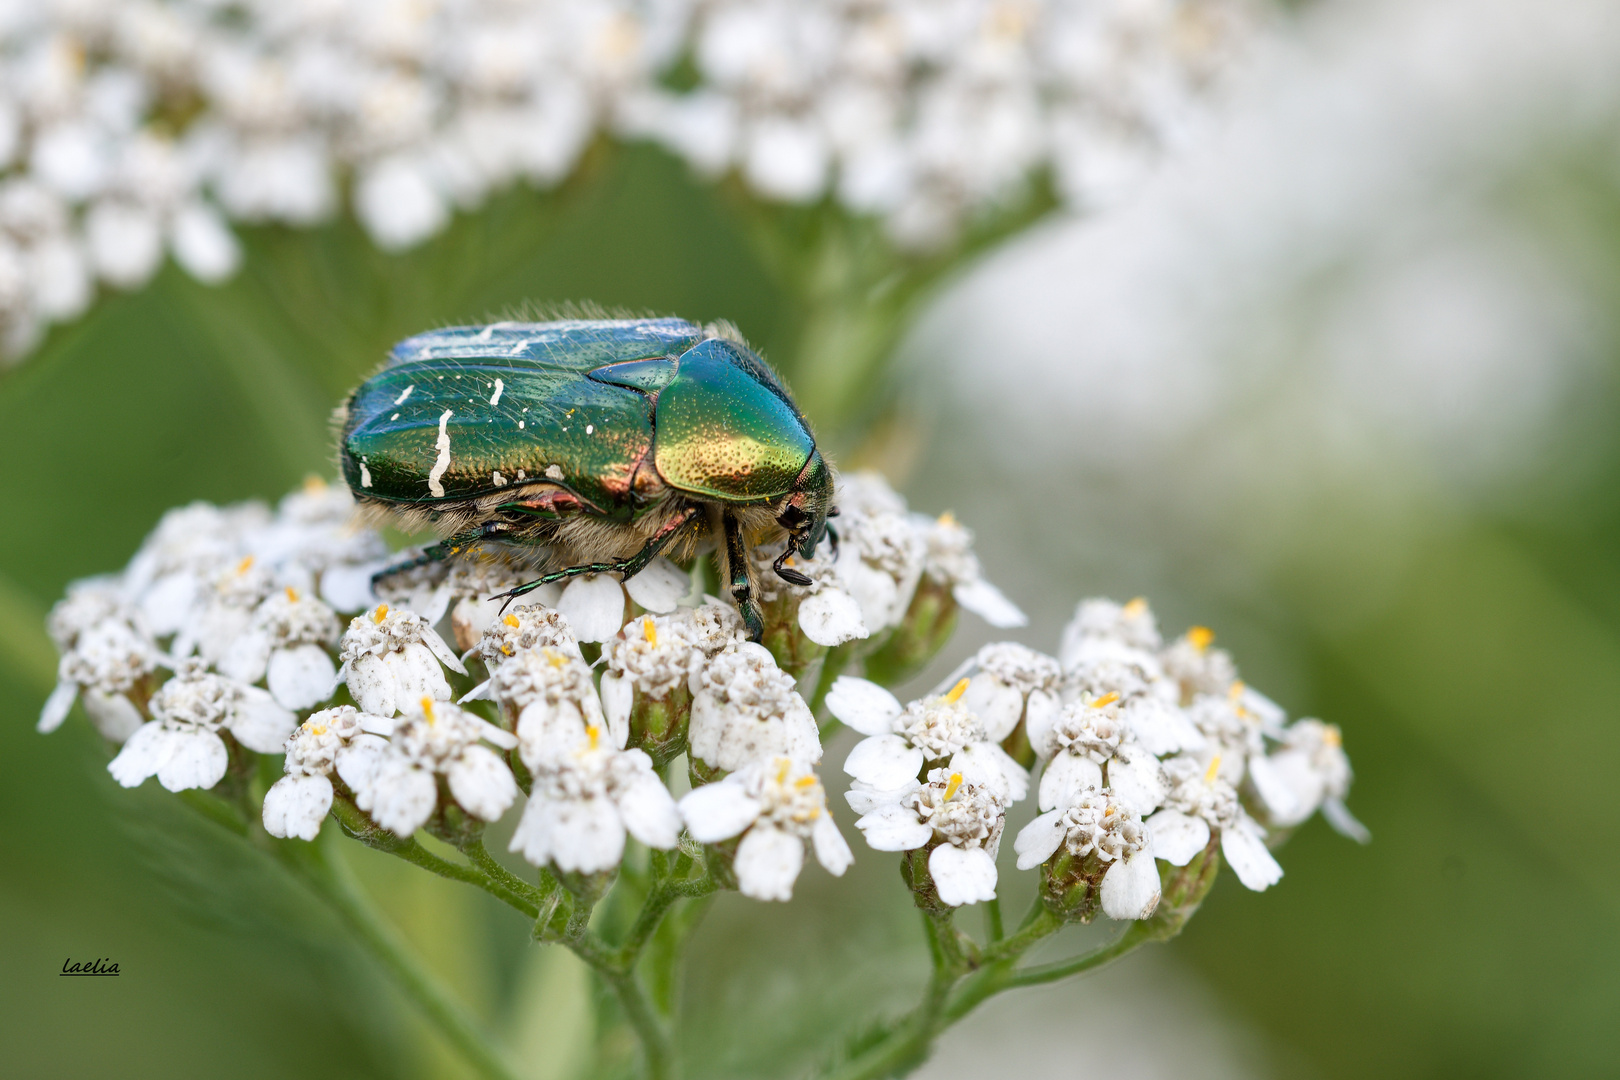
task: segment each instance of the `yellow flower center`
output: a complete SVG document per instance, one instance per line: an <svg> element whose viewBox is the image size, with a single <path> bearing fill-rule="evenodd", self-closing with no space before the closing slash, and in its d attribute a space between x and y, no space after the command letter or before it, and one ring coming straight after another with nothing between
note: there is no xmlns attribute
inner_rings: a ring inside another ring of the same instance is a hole
<svg viewBox="0 0 1620 1080"><path fill-rule="evenodd" d="M1091 701L1090 706L1094 708L1102 708L1115 702L1121 697L1118 691L1111 691L1110 692Z"/></svg>
<svg viewBox="0 0 1620 1080"><path fill-rule="evenodd" d="M657 635L655 622L651 616L644 616L642 623L642 630L645 641L651 646L657 647Z"/></svg>
<svg viewBox="0 0 1620 1080"><path fill-rule="evenodd" d="M508 614L503 617L503 623L508 626L514 629L520 628L520 623L516 616L512 614Z"/></svg>
<svg viewBox="0 0 1620 1080"><path fill-rule="evenodd" d="M372 617L375 624L380 624L387 617L389 610L389 606L385 603L379 605L375 610Z"/></svg>
<svg viewBox="0 0 1620 1080"><path fill-rule="evenodd" d="M954 704L959 701L964 694L970 683L970 679L964 677L957 682L949 692L945 695L944 699L947 703Z"/></svg>
<svg viewBox="0 0 1620 1080"><path fill-rule="evenodd" d="M1213 784L1217 777L1220 769L1222 759L1221 755L1217 754L1212 759L1207 769L1204 777L1206 784Z"/></svg>
<svg viewBox="0 0 1620 1080"><path fill-rule="evenodd" d="M423 696L420 700L420 702L424 716L430 725L436 723L436 719L433 706L433 699L429 696Z"/></svg>
<svg viewBox="0 0 1620 1080"><path fill-rule="evenodd" d="M1147 609L1147 601L1142 597L1135 597L1122 607L1122 613L1125 617L1134 619L1139 617L1145 613Z"/></svg>
<svg viewBox="0 0 1620 1080"><path fill-rule="evenodd" d="M296 588L289 585L285 587L285 594L289 602L296 603L300 600L300 596Z"/></svg>
<svg viewBox="0 0 1620 1080"><path fill-rule="evenodd" d="M948 802L954 795L963 783L963 777L961 773L955 772L950 775L945 793L944 800Z"/></svg>
<svg viewBox="0 0 1620 1080"><path fill-rule="evenodd" d="M255 556L249 555L240 560L235 569L235 573L239 575L244 574L252 567L255 561Z"/></svg>
<svg viewBox="0 0 1620 1080"><path fill-rule="evenodd" d="M1187 639L1194 649L1200 652L1205 651L1213 641L1215 636L1211 629L1201 626L1193 626L1187 633Z"/></svg>

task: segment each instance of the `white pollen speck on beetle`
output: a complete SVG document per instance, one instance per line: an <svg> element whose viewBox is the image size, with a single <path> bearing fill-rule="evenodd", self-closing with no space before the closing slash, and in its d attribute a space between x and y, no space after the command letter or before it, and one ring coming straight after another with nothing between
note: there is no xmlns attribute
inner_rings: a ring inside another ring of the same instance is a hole
<svg viewBox="0 0 1620 1080"><path fill-rule="evenodd" d="M560 466L556 464L552 464L547 467L544 474L549 478L555 480L559 480L563 479L564 473Z"/></svg>
<svg viewBox="0 0 1620 1080"><path fill-rule="evenodd" d="M367 465L363 462L360 463L361 486L369 489L372 485L372 480Z"/></svg>
<svg viewBox="0 0 1620 1080"><path fill-rule="evenodd" d="M508 482L498 470L492 472L491 479L495 486L500 487L505 486Z"/></svg>
<svg viewBox="0 0 1620 1080"><path fill-rule="evenodd" d="M525 428L525 421L519 420L518 426L520 430Z"/></svg>
<svg viewBox="0 0 1620 1080"><path fill-rule="evenodd" d="M594 433L594 425L590 425L588 424L586 428L586 434L590 435Z"/></svg>
<svg viewBox="0 0 1620 1080"><path fill-rule="evenodd" d="M494 392L489 402L492 406L497 404L504 390L504 384L502 379L496 378L494 382Z"/></svg>
<svg viewBox="0 0 1620 1080"><path fill-rule="evenodd" d="M446 409L439 419L439 430L436 444L437 450L437 457L428 477L428 488L433 497L442 498L445 494L441 479L451 463L451 446L447 428L448 421L453 415L452 410Z"/></svg>
<svg viewBox="0 0 1620 1080"><path fill-rule="evenodd" d="M394 402L396 406L404 403L409 397L414 389L414 384L409 384Z"/></svg>
<svg viewBox="0 0 1620 1080"><path fill-rule="evenodd" d="M519 468L516 473L516 479L520 481L526 479L526 470Z"/></svg>

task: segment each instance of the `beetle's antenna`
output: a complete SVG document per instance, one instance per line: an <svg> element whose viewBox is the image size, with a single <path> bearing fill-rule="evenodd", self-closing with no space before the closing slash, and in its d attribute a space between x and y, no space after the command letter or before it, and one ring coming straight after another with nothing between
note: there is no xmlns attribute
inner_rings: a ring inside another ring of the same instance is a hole
<svg viewBox="0 0 1620 1080"><path fill-rule="evenodd" d="M773 563L773 569L778 576L791 584L801 587L807 587L814 584L813 580L799 571L788 568L785 564L786 560L791 557L796 548L791 543Z"/></svg>

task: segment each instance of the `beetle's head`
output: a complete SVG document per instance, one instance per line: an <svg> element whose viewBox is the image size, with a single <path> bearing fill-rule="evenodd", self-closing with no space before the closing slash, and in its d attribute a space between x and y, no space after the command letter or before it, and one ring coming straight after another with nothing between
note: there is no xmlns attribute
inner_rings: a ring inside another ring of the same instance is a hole
<svg viewBox="0 0 1620 1080"><path fill-rule="evenodd" d="M777 514L777 521L789 534L789 550L807 558L813 558L817 546L828 532L827 518L833 514L834 474L817 448L812 453L795 482L793 491L783 499Z"/></svg>

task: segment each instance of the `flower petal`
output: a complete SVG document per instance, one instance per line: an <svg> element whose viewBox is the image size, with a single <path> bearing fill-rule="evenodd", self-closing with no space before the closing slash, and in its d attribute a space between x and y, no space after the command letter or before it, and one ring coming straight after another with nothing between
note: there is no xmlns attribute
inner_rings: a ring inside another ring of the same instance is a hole
<svg viewBox="0 0 1620 1080"><path fill-rule="evenodd" d="M828 712L847 726L863 735L876 736L892 734L894 721L903 711L903 706L893 694L878 684L865 679L848 676L838 676L825 699Z"/></svg>
<svg viewBox="0 0 1620 1080"><path fill-rule="evenodd" d="M226 726L234 737L245 747L256 752L268 754L280 753L284 750L286 741L298 724L296 716L277 702L267 691L256 687L243 687L240 697L226 720Z"/></svg>
<svg viewBox="0 0 1620 1080"><path fill-rule="evenodd" d="M1122 752L1111 759L1107 765L1107 781L1116 798L1134 813L1144 817L1156 810L1166 796L1165 782L1157 759L1138 746L1120 748Z"/></svg>
<svg viewBox="0 0 1620 1080"><path fill-rule="evenodd" d="M1045 767L1038 791L1038 808L1043 811L1072 804L1083 791L1100 789L1102 785L1102 768L1088 758L1065 752L1056 755Z"/></svg>
<svg viewBox="0 0 1620 1080"><path fill-rule="evenodd" d="M605 642L618 633L625 620L625 593L618 581L608 574L578 576L565 587L556 607L567 617L579 642Z"/></svg>
<svg viewBox="0 0 1620 1080"><path fill-rule="evenodd" d="M1121 715L1133 738L1152 754L1163 756L1186 750L1200 750L1207 741L1177 705L1150 696L1134 698L1123 707Z"/></svg>
<svg viewBox="0 0 1620 1080"><path fill-rule="evenodd" d="M633 577L624 582L624 589L635 603L650 612L662 614L674 611L691 590L692 578L667 558L660 555Z"/></svg>
<svg viewBox="0 0 1620 1080"><path fill-rule="evenodd" d="M105 694L92 688L87 688L81 692L81 701L94 726L101 735L111 741L121 744L143 725L145 719L133 703L124 694Z"/></svg>
<svg viewBox="0 0 1620 1080"><path fill-rule="evenodd" d="M377 824L403 838L411 836L432 814L437 802L437 788L433 775L425 770L396 759L385 759L375 773L371 787L372 816Z"/></svg>
<svg viewBox="0 0 1620 1080"><path fill-rule="evenodd" d="M78 685L66 681L58 683L44 704L36 728L39 733L49 733L55 731L65 720L78 696Z"/></svg>
<svg viewBox="0 0 1620 1080"><path fill-rule="evenodd" d="M1067 830L1061 821L1064 810L1055 809L1037 817L1020 830L1014 842L1014 849L1018 856L1017 865L1018 870L1028 870L1044 862L1056 852L1066 837Z"/></svg>
<svg viewBox="0 0 1620 1080"><path fill-rule="evenodd" d="M325 700L330 694L335 672L335 666L330 656L318 645L307 643L287 649L279 649L272 652L267 663L266 682L270 692L282 706L295 711L309 709Z"/></svg>
<svg viewBox="0 0 1620 1080"><path fill-rule="evenodd" d="M344 783L356 794L357 805L364 810L369 810L371 805L370 791L378 768L388 744L386 740L376 735L361 733L338 751L335 757L335 770Z"/></svg>
<svg viewBox="0 0 1620 1080"><path fill-rule="evenodd" d="M1324 818L1333 829L1342 835L1361 844L1371 843L1370 830L1353 815L1340 799L1327 799L1322 804L1321 811Z"/></svg>
<svg viewBox="0 0 1620 1080"><path fill-rule="evenodd" d="M760 900L790 900L794 883L802 868L804 859L804 844L801 839L769 824L761 823L747 831L739 845L733 865L737 877L739 890L743 895Z"/></svg>
<svg viewBox="0 0 1620 1080"><path fill-rule="evenodd" d="M1297 791L1290 781L1291 777L1286 768L1289 758L1304 756L1288 754L1277 755L1284 767L1279 769L1277 759L1256 753L1248 760L1248 777L1253 788L1263 804L1270 820L1278 824L1287 825L1296 823L1309 815L1321 797L1321 784L1318 778L1314 784L1309 782L1315 776L1314 769L1301 776L1303 790ZM1312 787L1316 798L1310 800Z"/></svg>
<svg viewBox="0 0 1620 1080"><path fill-rule="evenodd" d="M1244 886L1254 891L1262 891L1281 880L1283 870L1267 848L1257 826L1241 818L1236 824L1223 830L1221 840L1222 854Z"/></svg>
<svg viewBox="0 0 1620 1080"><path fill-rule="evenodd" d="M197 729L190 731L174 732L171 737L172 750L168 758L157 771L157 779L171 793L195 788L210 789L223 778L228 764L228 754L222 738L212 732Z"/></svg>
<svg viewBox="0 0 1620 1080"><path fill-rule="evenodd" d="M632 836L650 847L667 850L677 846L682 822L681 815L671 794L651 767L651 762L639 751L629 751L643 757L645 768L637 770L629 782L620 787L617 796L617 806L625 827Z"/></svg>
<svg viewBox="0 0 1620 1080"><path fill-rule="evenodd" d="M1028 625L1028 617L995 586L981 578L955 585L952 594L958 605L982 618L992 626L998 628L1016 628Z"/></svg>
<svg viewBox="0 0 1620 1080"><path fill-rule="evenodd" d="M1146 919L1152 915L1160 900L1160 880L1152 853L1143 850L1131 858L1117 861L1104 875L1101 890L1101 902L1104 913L1113 919L1124 920Z"/></svg>
<svg viewBox="0 0 1620 1080"><path fill-rule="evenodd" d="M625 829L617 807L608 799L585 799L581 800L544 800L543 805L548 818L553 863L561 870L593 873L616 866L622 857L625 841Z"/></svg>
<svg viewBox="0 0 1620 1080"><path fill-rule="evenodd" d="M971 678L961 700L967 709L977 715L984 729L986 738L993 742L999 742L1014 730L1024 711L1024 697L1017 688L1010 686L987 674L980 674Z"/></svg>
<svg viewBox="0 0 1620 1080"><path fill-rule="evenodd" d="M858 819L854 825L862 832L869 846L879 851L902 851L923 847L932 837L933 831L930 826L919 821L913 812L897 804L886 804Z"/></svg>
<svg viewBox="0 0 1620 1080"><path fill-rule="evenodd" d="M363 712L391 718L397 711L398 689L394 666L387 663L383 657L367 654L356 658L348 664L346 686Z"/></svg>
<svg viewBox="0 0 1620 1080"><path fill-rule="evenodd" d="M995 742L977 742L967 745L950 759L950 770L961 772L965 778L988 786L1009 803L1021 801L1028 793L1029 774Z"/></svg>
<svg viewBox="0 0 1620 1080"><path fill-rule="evenodd" d="M342 565L329 567L321 573L319 592L320 598L339 612L351 613L374 607L378 602L371 584L372 576L396 560L391 554L387 559L356 565Z"/></svg>
<svg viewBox="0 0 1620 1080"><path fill-rule="evenodd" d="M1052 757L1059 750L1051 738L1055 723L1061 711L1061 703L1058 698L1041 690L1031 691L1025 707L1025 732L1031 746L1042 760Z"/></svg>
<svg viewBox="0 0 1620 1080"><path fill-rule="evenodd" d="M220 673L237 681L249 684L255 683L265 676L272 644L268 634L263 629L250 629L238 635L222 650L217 666Z"/></svg>
<svg viewBox="0 0 1620 1080"><path fill-rule="evenodd" d="M497 821L516 799L518 788L509 768L499 756L485 746L475 745L465 749L445 770L451 795L467 812L485 821Z"/></svg>
<svg viewBox="0 0 1620 1080"><path fill-rule="evenodd" d="M1174 810L1162 810L1145 820L1151 835L1154 856L1177 866L1185 866L1209 844L1209 825L1201 818L1190 816Z"/></svg>
<svg viewBox="0 0 1620 1080"><path fill-rule="evenodd" d="M857 781L852 782L849 789L845 793L846 802L857 815L865 815L883 806L897 803L907 795L920 789L922 785L917 779L913 778L899 788L893 789L882 789Z"/></svg>
<svg viewBox="0 0 1620 1080"><path fill-rule="evenodd" d="M808 639L819 645L833 647L853 640L867 638L869 634L860 606L849 594L837 589L824 588L819 592L803 599L799 605L798 618L800 628Z"/></svg>
<svg viewBox="0 0 1620 1080"><path fill-rule="evenodd" d="M736 836L754 822L762 811L761 803L748 794L742 783L722 781L696 788L680 800L679 809L693 838L703 843L714 843Z"/></svg>
<svg viewBox="0 0 1620 1080"><path fill-rule="evenodd" d="M430 619L423 617L430 624L422 628L423 641L433 656L451 670L463 675L467 674L466 668L447 642L432 628L432 624L438 621L437 618ZM449 700L448 694L441 700Z"/></svg>
<svg viewBox="0 0 1620 1080"><path fill-rule="evenodd" d="M308 841L315 840L333 801L333 788L329 779L320 775L302 776L287 775L276 781L264 796L262 811L264 827L270 835L283 838L296 837Z"/></svg>
<svg viewBox="0 0 1620 1080"><path fill-rule="evenodd" d="M924 763L924 755L921 749L911 747L898 735L888 734L864 739L852 749L844 764L844 771L854 779L877 788L895 789L916 778Z"/></svg>
<svg viewBox="0 0 1620 1080"><path fill-rule="evenodd" d="M834 876L841 876L853 862L853 853L829 812L823 812L812 828L811 838L818 861Z"/></svg>
<svg viewBox="0 0 1620 1080"><path fill-rule="evenodd" d="M171 731L158 721L149 721L138 729L124 744L120 751L107 766L109 772L120 785L126 788L136 787L159 770L169 759L176 748Z"/></svg>
<svg viewBox="0 0 1620 1080"><path fill-rule="evenodd" d="M995 899L997 872L995 861L984 848L959 848L950 844L943 844L933 850L929 858L929 869L941 901L952 907Z"/></svg>
<svg viewBox="0 0 1620 1080"><path fill-rule="evenodd" d="M634 700L634 686L630 680L607 671L601 676L600 691L601 704L610 736L617 747L622 748L627 744L629 732L629 722Z"/></svg>

